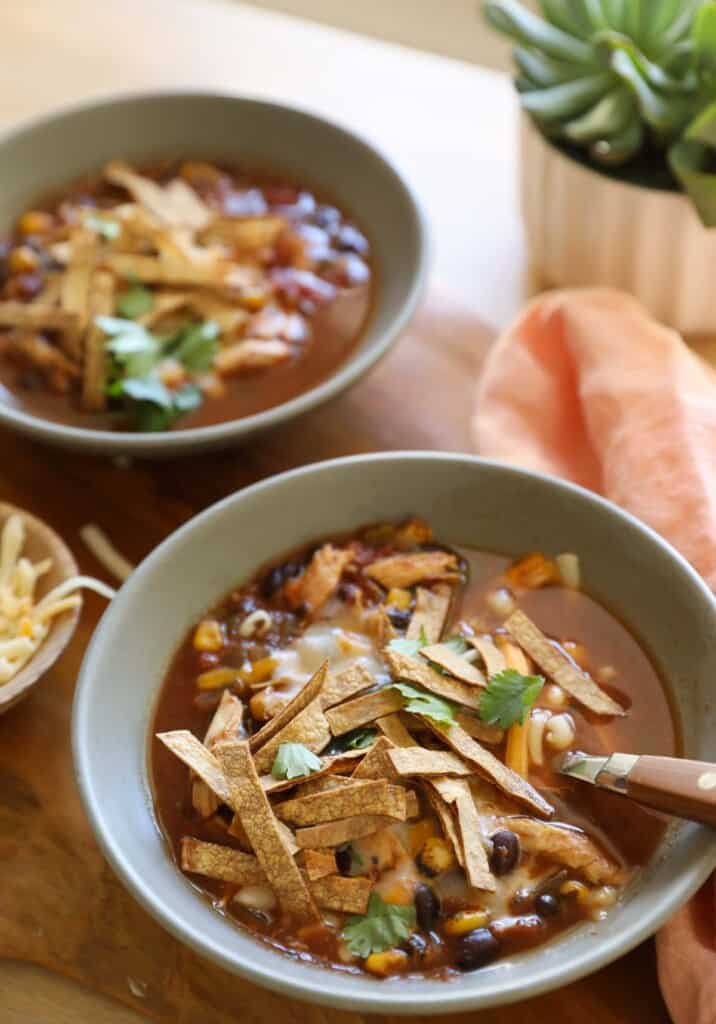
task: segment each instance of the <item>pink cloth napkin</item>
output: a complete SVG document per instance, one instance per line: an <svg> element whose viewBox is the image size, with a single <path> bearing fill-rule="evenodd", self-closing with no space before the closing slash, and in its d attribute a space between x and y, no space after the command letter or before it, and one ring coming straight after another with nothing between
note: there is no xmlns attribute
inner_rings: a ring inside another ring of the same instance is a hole
<svg viewBox="0 0 716 1024"><path fill-rule="evenodd" d="M483 455L566 478L602 494L645 521L671 542L716 590L716 373L685 346L679 335L654 321L632 297L605 288L551 292L534 300L492 348L483 369L473 427L479 450ZM660 932L657 942L660 984L675 1024L716 1024L716 890L713 878Z"/></svg>

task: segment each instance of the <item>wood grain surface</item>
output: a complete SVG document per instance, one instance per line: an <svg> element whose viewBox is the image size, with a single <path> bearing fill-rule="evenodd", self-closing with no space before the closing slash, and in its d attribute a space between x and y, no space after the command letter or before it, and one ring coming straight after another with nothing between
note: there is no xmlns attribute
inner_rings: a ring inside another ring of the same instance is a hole
<svg viewBox="0 0 716 1024"><path fill-rule="evenodd" d="M72 646L27 700L0 719L0 869L3 873L0 906L0 957L40 964L124 1003L151 1020L184 1024L224 1024L239 1019L245 1023L346 1024L364 1019L360 1015L324 1010L274 995L212 966L174 940L125 892L103 860L81 809L73 778L69 738L72 692L85 647L104 604L90 594ZM136 463L128 469L103 460L46 449L2 431L0 496L45 518L71 544L84 571L101 575L102 569L81 546L77 530L89 520L98 523L130 559L139 560L171 531L197 511L252 481L308 461L379 449L418 448L470 450L470 420L477 369L491 334L472 315L433 295L406 336L376 370L343 398L245 449L193 459ZM593 1024L662 1024L668 1020L656 983L651 942L591 978L519 1006L522 1024L589 1020ZM515 1009L502 1008L480 1014L485 1024L514 1024ZM38 1015L35 1002L29 1021L58 1019Z"/></svg>

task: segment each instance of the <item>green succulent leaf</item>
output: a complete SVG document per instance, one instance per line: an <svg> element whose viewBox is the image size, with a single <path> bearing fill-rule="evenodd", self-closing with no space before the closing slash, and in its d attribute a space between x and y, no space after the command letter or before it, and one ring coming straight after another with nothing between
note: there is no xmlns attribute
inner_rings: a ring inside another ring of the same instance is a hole
<svg viewBox="0 0 716 1024"><path fill-rule="evenodd" d="M549 22L568 34L583 39L588 39L591 29L591 25L587 13L583 8L585 4L572 0L542 0L540 5L547 20Z"/></svg>
<svg viewBox="0 0 716 1024"><path fill-rule="evenodd" d="M629 122L622 132L615 134L608 138L600 139L593 144L590 150L592 157L596 163L615 166L625 162L638 153L644 143L645 135L645 129L639 117L635 115Z"/></svg>
<svg viewBox="0 0 716 1024"><path fill-rule="evenodd" d="M664 98L642 77L631 54L624 49L616 49L611 55L611 65L616 74L631 88L644 120L657 134L666 139L676 134L688 118L691 108L687 101L674 97Z"/></svg>
<svg viewBox="0 0 716 1024"><path fill-rule="evenodd" d="M712 74L716 71L716 3L711 2L703 5L698 11L694 20L692 32L693 49L696 62L704 70Z"/></svg>
<svg viewBox="0 0 716 1024"><path fill-rule="evenodd" d="M557 59L589 66L593 64L593 53L588 45L554 25L536 16L516 0L487 0L484 6L485 17L492 26L522 44L535 47L546 54Z"/></svg>
<svg viewBox="0 0 716 1024"><path fill-rule="evenodd" d="M571 141L577 143L586 143L608 138L622 132L632 118L635 112L635 104L630 92L625 86L617 86L603 97L585 113L564 125L563 134Z"/></svg>
<svg viewBox="0 0 716 1024"><path fill-rule="evenodd" d="M670 167L693 202L704 225L708 228L716 227L716 175L705 170L713 153L707 146L697 142L684 140L676 143L670 148L668 156Z"/></svg>
<svg viewBox="0 0 716 1024"><path fill-rule="evenodd" d="M611 77L606 73L599 73L547 88L522 93L521 100L523 107L531 113L541 118L552 120L571 118L581 113L600 98L611 83Z"/></svg>
<svg viewBox="0 0 716 1024"><path fill-rule="evenodd" d="M513 58L522 75L531 83L532 87L548 87L573 80L584 72L579 65L566 63L547 56L539 51L525 47L519 46L513 49Z"/></svg>

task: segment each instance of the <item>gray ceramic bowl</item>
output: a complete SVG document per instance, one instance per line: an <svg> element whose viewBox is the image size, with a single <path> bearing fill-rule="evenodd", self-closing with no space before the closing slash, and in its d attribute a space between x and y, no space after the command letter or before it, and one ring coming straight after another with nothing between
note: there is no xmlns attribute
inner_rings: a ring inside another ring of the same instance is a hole
<svg viewBox="0 0 716 1024"><path fill-rule="evenodd" d="M173 92L120 97L69 109L23 126L0 139L0 234L30 204L87 173L99 170L108 159L120 157L136 162L175 157L225 160L276 171L327 194L353 214L371 241L378 278L377 298L363 336L345 363L334 374L314 388L266 412L213 426L161 434L133 434L75 428L33 417L0 397L0 423L43 441L96 453L160 456L186 454L236 444L299 415L340 394L372 366L396 340L412 314L422 291L428 259L426 229L417 201L398 171L366 141L324 119L283 105L230 95Z"/></svg>
<svg viewBox="0 0 716 1024"><path fill-rule="evenodd" d="M427 518L445 541L515 554L534 549L579 551L587 590L617 613L650 651L667 679L682 722L686 756L716 761L713 681L716 676L716 601L688 564L654 533L612 505L574 486L468 456L432 453L390 453L323 462L270 479L218 503L172 535L134 572L106 613L86 656L77 691L73 724L74 763L85 807L107 859L132 893L171 933L220 965L278 991L332 1006L364 1011L425 1014L483 1008L522 999L574 980L610 962L650 935L699 886L716 863L716 840L709 830L689 824L674 824L658 854L605 921L577 928L559 940L448 983L404 979L387 982L341 974L293 961L259 943L211 909L171 861L153 818L147 771L147 745L149 720L167 662L189 625L212 603L268 559L308 540L373 521L416 514Z"/></svg>

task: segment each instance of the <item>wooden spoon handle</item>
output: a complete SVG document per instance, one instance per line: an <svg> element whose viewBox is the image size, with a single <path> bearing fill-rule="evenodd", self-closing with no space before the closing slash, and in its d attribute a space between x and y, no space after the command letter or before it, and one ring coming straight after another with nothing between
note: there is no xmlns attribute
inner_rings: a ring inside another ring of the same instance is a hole
<svg viewBox="0 0 716 1024"><path fill-rule="evenodd" d="M642 755L627 776L627 794L634 799L657 810L716 827L716 764L673 758Z"/></svg>

